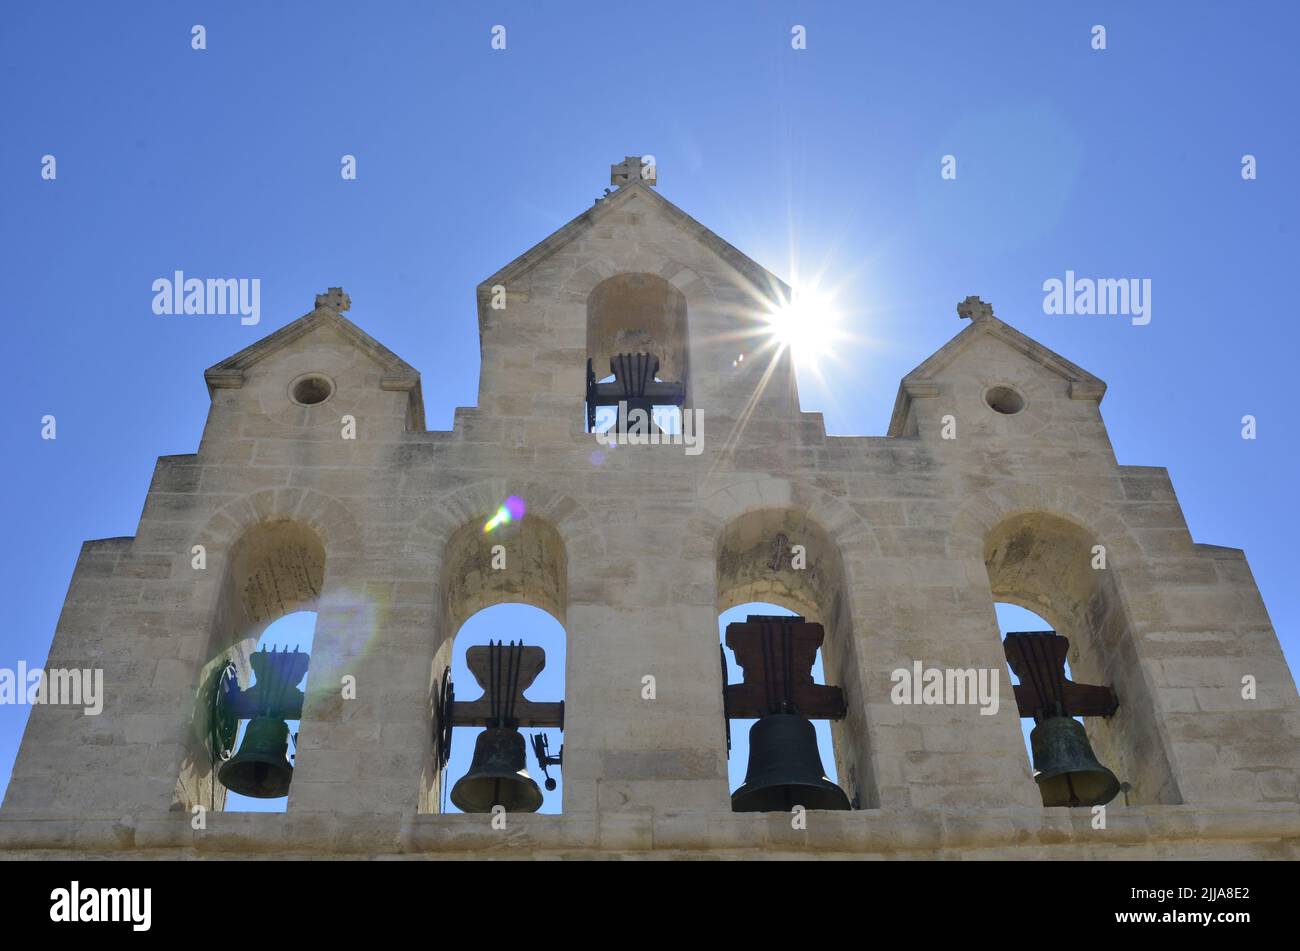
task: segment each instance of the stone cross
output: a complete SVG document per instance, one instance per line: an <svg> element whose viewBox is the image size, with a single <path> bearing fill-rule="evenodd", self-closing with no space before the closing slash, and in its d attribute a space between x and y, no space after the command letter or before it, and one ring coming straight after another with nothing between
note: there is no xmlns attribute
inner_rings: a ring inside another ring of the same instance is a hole
<svg viewBox="0 0 1300 951"><path fill-rule="evenodd" d="M978 320L994 317L992 305L984 302L977 296L969 296L957 305L957 313L960 318Z"/></svg>
<svg viewBox="0 0 1300 951"><path fill-rule="evenodd" d="M316 295L315 304L317 309L328 309L340 314L346 312L350 307L350 297L339 287L333 287L328 289L327 293Z"/></svg>
<svg viewBox="0 0 1300 951"><path fill-rule="evenodd" d="M657 169L653 161L643 165L641 156L627 156L622 163L611 166L611 184L622 186L631 184L639 179L649 185L655 185L657 181Z"/></svg>

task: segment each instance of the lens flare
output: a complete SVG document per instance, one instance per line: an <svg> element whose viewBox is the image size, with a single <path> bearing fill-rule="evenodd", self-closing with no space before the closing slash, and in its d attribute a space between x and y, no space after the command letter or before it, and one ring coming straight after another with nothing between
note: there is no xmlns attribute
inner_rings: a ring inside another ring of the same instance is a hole
<svg viewBox="0 0 1300 951"><path fill-rule="evenodd" d="M501 525L508 524L523 517L526 510L526 505L523 499L516 496L509 496L483 527L484 533L489 533Z"/></svg>

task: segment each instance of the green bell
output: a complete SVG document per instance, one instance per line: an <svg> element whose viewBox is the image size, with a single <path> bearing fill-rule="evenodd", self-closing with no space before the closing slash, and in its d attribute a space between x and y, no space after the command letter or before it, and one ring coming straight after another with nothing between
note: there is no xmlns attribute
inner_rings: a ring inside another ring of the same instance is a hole
<svg viewBox="0 0 1300 951"><path fill-rule="evenodd" d="M1047 717L1039 721L1032 731L1030 737L1035 776L1045 806L1090 806L1108 804L1120 792L1120 784L1114 774L1097 760L1089 743L1083 724L1069 717Z"/></svg>
<svg viewBox="0 0 1300 951"><path fill-rule="evenodd" d="M287 757L289 730L285 720L271 717L257 717L249 721L239 752L220 767L218 780L229 790L248 797L268 799L286 796L294 770Z"/></svg>

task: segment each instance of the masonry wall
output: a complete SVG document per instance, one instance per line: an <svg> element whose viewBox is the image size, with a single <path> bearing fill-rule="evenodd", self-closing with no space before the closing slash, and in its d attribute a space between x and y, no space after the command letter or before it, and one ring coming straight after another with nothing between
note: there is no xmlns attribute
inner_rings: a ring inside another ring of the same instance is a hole
<svg viewBox="0 0 1300 951"><path fill-rule="evenodd" d="M479 407L457 410L453 432L410 431L410 394L384 388L385 367L346 336L322 325L248 367L241 386L217 389L197 454L160 458L135 537L86 543L52 645L48 666L104 667L107 704L98 718L67 707L34 707L0 818L0 841L15 849L109 847L248 854L267 833L286 851L378 854L490 850L469 817L422 815L438 802L429 766L430 696L455 634L444 564L487 566L496 537L474 531L508 495L519 495L562 546L563 585L491 580L456 595L465 604L517 597L553 611L568 631L563 818L521 817L524 850L553 855L655 849L879 854L1013 852L1006 836L1033 857L1141 844L1142 855L1164 856L1189 822L1205 840L1179 854L1296 857L1300 716L1295 687L1242 553L1192 542L1165 470L1116 464L1096 400L1074 398L1067 380L988 334L975 334L932 376L932 394L911 400L904 436L827 437L819 414L799 413L788 360L735 340L735 328L760 328L766 292L649 199L634 196L598 213L584 232L507 281L507 308L491 310L487 285L478 293L483 355ZM755 513L768 513L843 577L838 603L784 567L755 589L827 625L827 664L850 698L851 717L834 728L842 784L866 809L830 818L807 838L786 843L778 824L729 812L716 623L739 589L718 563L727 531ZM282 521L312 533L325 553L306 705L286 817L222 816L213 826L224 845L199 845L183 830L202 783L178 783L193 745L194 697L213 656L229 556L253 527ZM890 671L910 665L1005 668L993 600L1017 600L1061 625L1078 679L1114 684L1121 700L1115 719L1088 725L1099 754L1128 783L1133 820L1111 845L1085 839L1077 816L1043 808L1025 756L1009 680L1003 676L1000 710L892 704ZM704 451L695 457L672 445L604 448L582 430L588 294L609 275L657 273L687 300L693 406L704 411ZM1107 548L1106 582L1052 585L1051 562L989 568L990 544L1007 525L1034 525ZM289 383L305 372L327 373L337 388L326 403L299 407L288 398ZM992 385L1012 385L1026 397L1023 413L1002 417L983 401ZM640 699L644 675L656 677L657 700ZM342 700L339 681L356 677L357 700ZM356 417L356 440L341 439L343 414ZM506 573L526 571L529 557L508 557ZM192 568L194 544L206 546L207 567ZM1256 699L1241 698L1244 676L1257 679ZM943 439L944 416L955 417L957 439ZM499 535L519 556L523 535Z"/></svg>

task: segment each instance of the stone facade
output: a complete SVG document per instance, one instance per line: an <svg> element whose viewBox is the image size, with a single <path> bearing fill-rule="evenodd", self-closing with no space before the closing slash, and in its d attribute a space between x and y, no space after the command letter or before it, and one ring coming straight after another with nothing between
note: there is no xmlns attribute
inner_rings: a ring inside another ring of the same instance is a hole
<svg viewBox="0 0 1300 951"><path fill-rule="evenodd" d="M790 355L753 346L787 288L625 170L614 192L478 287L482 361L477 407L457 409L452 431L426 431L418 373L343 316L350 303L338 289L319 297L314 311L207 371L213 404L196 454L160 457L136 534L83 545L47 665L104 669L106 702L99 717L68 706L34 706L0 817L0 846L12 856L670 856L1300 857L1300 701L1242 551L1193 542L1165 469L1118 465L1098 408L1106 385L968 301L966 329L904 379L887 436L828 437L820 414L800 412ZM548 610L568 632L563 815L511 815L504 833L482 816L436 814L440 786L431 751L431 697L460 624L477 610L507 600ZM808 815L807 829L792 829L789 815L730 812L716 626L719 611L752 600L777 602L824 624L826 681L844 687L849 714L832 726L839 779L860 809ZM1115 716L1087 724L1094 750L1131 788L1096 830L1090 809L1044 809L1031 776L1007 679L1000 708L894 705L890 671L913 665L1005 669L994 601L1021 603L1069 635L1075 680L1113 686L1121 703ZM319 611L296 767L286 814L226 814L195 728L200 685L230 656L247 678L246 654L274 618L307 606ZM657 352L663 379L685 383L686 408L703 414L702 453L677 445L600 447L584 423L587 358L601 376L611 352ZM481 525L510 494L527 500L528 516L487 536ZM803 571L771 558L777 535L808 550ZM194 804L213 805L205 831L190 827ZM507 568L490 569L492 544L506 545ZM344 701L337 684L355 676L358 698ZM657 699L641 699L643 676L656 677ZM1255 698L1243 699L1243 677L1255 678Z"/></svg>

